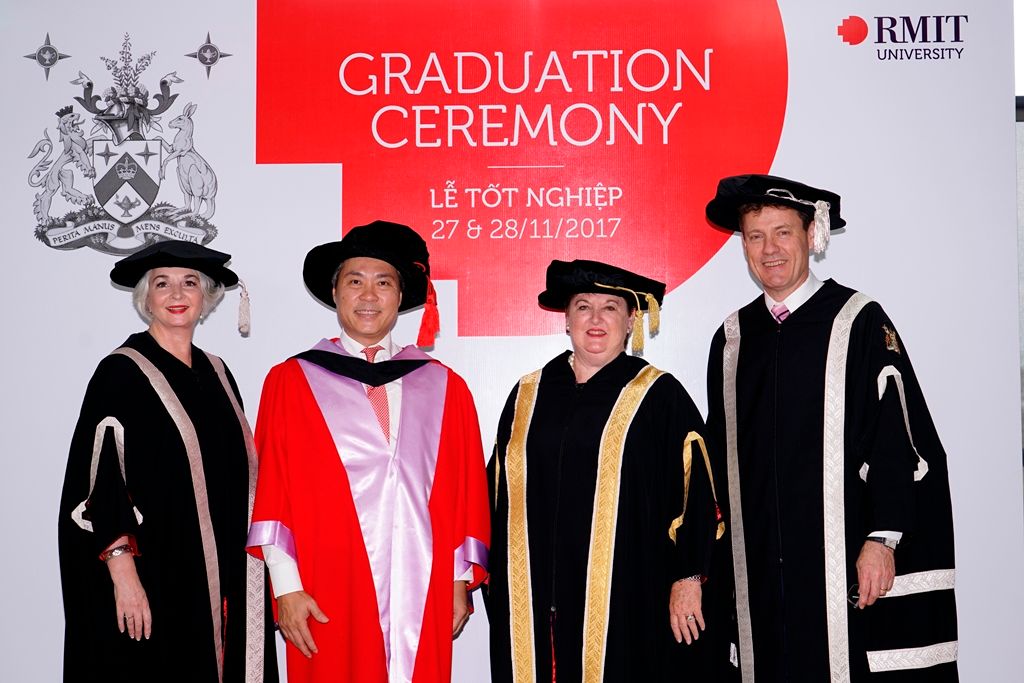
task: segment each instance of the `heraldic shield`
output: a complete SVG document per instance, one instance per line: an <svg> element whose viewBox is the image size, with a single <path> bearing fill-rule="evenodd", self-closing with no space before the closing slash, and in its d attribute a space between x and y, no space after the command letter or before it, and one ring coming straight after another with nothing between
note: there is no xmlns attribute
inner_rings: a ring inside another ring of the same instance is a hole
<svg viewBox="0 0 1024 683"><path fill-rule="evenodd" d="M130 139L117 144L112 139L98 139L93 144L93 163L96 173L93 183L96 199L109 216L123 224L131 224L151 208L157 197L160 184L159 173L162 157L161 140Z"/></svg>

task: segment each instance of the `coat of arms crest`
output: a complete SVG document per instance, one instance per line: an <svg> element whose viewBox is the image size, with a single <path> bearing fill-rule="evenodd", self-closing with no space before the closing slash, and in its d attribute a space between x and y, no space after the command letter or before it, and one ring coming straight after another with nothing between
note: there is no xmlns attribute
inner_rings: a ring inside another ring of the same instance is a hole
<svg viewBox="0 0 1024 683"><path fill-rule="evenodd" d="M887 325L883 324L882 328L884 336L884 340L887 350L900 354L901 351L897 336L895 331Z"/></svg>
<svg viewBox="0 0 1024 683"><path fill-rule="evenodd" d="M106 253L127 254L158 240L181 239L206 244L218 233L210 221L216 209L217 178L211 166L195 147L193 117L198 107L191 102L165 124L176 131L170 143L163 136L162 116L169 112L179 96L170 89L184 80L171 71L159 80L159 91L151 95L142 76L153 61L155 51L133 59L130 36L126 33L117 59L101 57L113 82L97 95L95 81L80 71L72 84L82 86L82 94L73 98L95 123L88 137L82 132L83 119L72 104L57 110L56 145L46 128L28 158L43 154L28 176L29 186L40 189L33 202L37 237L51 248L72 249L87 246ZM170 164L174 164L182 201L180 206L158 199Z"/></svg>

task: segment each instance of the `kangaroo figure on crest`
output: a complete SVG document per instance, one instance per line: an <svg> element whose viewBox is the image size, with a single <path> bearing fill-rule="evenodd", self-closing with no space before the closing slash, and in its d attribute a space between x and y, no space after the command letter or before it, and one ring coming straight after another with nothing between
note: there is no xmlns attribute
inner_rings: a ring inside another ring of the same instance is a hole
<svg viewBox="0 0 1024 683"><path fill-rule="evenodd" d="M193 138L194 124L191 118L198 106L190 102L185 108L182 114L172 119L167 125L178 130L170 146L162 139L165 150L170 152L162 161L159 176L161 180L165 177L166 166L172 160L177 159L177 175L185 202L184 207L176 212L179 217L187 215L198 215L204 219L209 220L215 212L215 198L217 191L217 178L207 161L194 149ZM204 201L205 209L200 215L199 210Z"/></svg>

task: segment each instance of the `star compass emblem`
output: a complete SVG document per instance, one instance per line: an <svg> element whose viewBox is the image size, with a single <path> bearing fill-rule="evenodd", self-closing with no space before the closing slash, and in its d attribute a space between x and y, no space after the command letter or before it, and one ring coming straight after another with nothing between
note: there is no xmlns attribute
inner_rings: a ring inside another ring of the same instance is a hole
<svg viewBox="0 0 1024 683"><path fill-rule="evenodd" d="M210 34L208 31L205 41L195 52L187 54L184 56L196 59L205 67L207 77L209 78L211 69L223 58L233 56L229 53L222 52L211 40Z"/></svg>
<svg viewBox="0 0 1024 683"><path fill-rule="evenodd" d="M32 53L24 55L25 58L34 60L44 70L45 79L48 80L50 70L61 60L71 56L60 52L56 47L52 45L49 34L47 33L43 44Z"/></svg>

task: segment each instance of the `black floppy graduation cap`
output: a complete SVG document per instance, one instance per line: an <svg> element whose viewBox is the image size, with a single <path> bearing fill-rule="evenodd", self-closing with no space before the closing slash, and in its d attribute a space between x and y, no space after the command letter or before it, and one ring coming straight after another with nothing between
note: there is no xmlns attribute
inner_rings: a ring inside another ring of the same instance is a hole
<svg viewBox="0 0 1024 683"><path fill-rule="evenodd" d="M666 284L612 265L596 261L584 260L565 261L553 260L546 270L546 289L538 295L538 302L544 308L552 310L564 310L573 295L581 293L606 293L620 296L637 309L632 332L632 348L634 353L641 353L643 349L643 322L644 312L650 312L649 330L652 336L660 330L660 305L664 299Z"/></svg>
<svg viewBox="0 0 1024 683"><path fill-rule="evenodd" d="M402 298L399 312L425 305L417 346L432 346L439 327L436 294L430 279L429 253L425 242L417 232L408 226L378 219L370 224L353 227L340 240L319 245L310 250L306 255L303 268L303 279L308 289L316 298L334 309L332 278L343 261L356 257L369 257L387 262L397 270L402 279Z"/></svg>
<svg viewBox="0 0 1024 683"><path fill-rule="evenodd" d="M219 284L229 287L238 283L239 277L224 265L232 257L228 254L223 253L192 242L176 240L168 240L155 243L118 261L110 273L110 279L116 284L131 288L135 287L139 280L151 269L162 267L178 267L192 269L203 273Z"/></svg>
<svg viewBox="0 0 1024 683"><path fill-rule="evenodd" d="M840 196L834 192L812 187L802 183L777 176L756 174L729 176L719 181L715 197L706 205L706 217L711 223L725 229L737 232L741 231L738 212L739 207L745 204L765 202L790 207L803 212L811 211L814 215L812 238L814 253L821 253L827 248L829 232L845 227L846 222L840 215Z"/></svg>
<svg viewBox="0 0 1024 683"><path fill-rule="evenodd" d="M240 282L238 275L224 265L231 259L231 255L217 251L196 243L179 240L167 240L157 242L118 261L110 273L110 279L116 284L134 289L142 277L151 269L163 267L178 267L191 269L203 273L219 284L225 287L232 287ZM249 335L251 326L249 297L243 282L241 289L238 316L238 330L244 337Z"/></svg>

